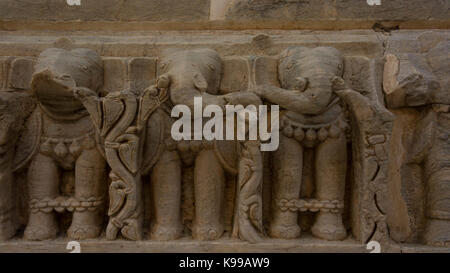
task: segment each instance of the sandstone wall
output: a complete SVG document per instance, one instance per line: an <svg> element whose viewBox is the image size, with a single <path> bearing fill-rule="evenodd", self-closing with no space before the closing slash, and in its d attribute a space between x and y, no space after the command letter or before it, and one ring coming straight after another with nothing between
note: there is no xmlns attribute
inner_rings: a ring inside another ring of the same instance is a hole
<svg viewBox="0 0 450 273"><path fill-rule="evenodd" d="M163 57L180 50L207 48L215 50L224 61L220 89L221 94L245 92L253 87L265 84L280 86L278 75L278 58L289 47L304 46L310 48L329 46L338 49L344 56L344 78L352 88L369 100L371 107L359 106L356 112L369 115L370 110L379 114L385 123L374 125L376 131L382 127L384 136L367 134L374 129L369 126L363 130L354 124L371 122L352 120L353 132L359 132L348 146L349 166L345 195L344 225L351 233L351 246L363 244L370 239L381 240L388 251L442 251L443 248L418 248L416 244L425 244L424 234L427 229L427 171L423 166L436 159L435 165L446 167L435 155L416 160L414 147L422 145L417 135L433 130L421 127L430 113L448 113L449 98L450 0L425 1L381 0L381 5L369 5L364 0L163 0L98 1L81 0L81 5L69 6L65 0L28 0L24 1L0 0L0 99L13 102L23 99L30 104L31 80L39 54L46 49L54 47L63 49L86 48L91 49L101 56L104 71L102 95L131 88L141 91L154 84L162 73L160 65ZM16 174L17 183L14 190L21 193L15 201L17 213L14 227L21 228L27 223L28 213L26 170L22 170ZM236 188L231 178L225 189L225 230L232 233ZM183 190L183 220L188 230L194 217L193 185L185 182ZM154 216L149 177L145 177L144 189L145 195L144 225L147 233ZM270 224L271 188L273 183L265 179L263 197L263 215L265 228ZM310 232L313 219L312 213L301 213L300 225L306 233ZM293 243L284 246L270 243L263 247L269 251L289 251ZM309 198L314 192L314 186L306 177L302 197ZM318 249L345 250L347 246L318 242ZM73 190L73 182L68 177L63 190L70 195ZM218 251L232 249L234 242L230 242L215 247ZM0 225L0 240L11 236L11 230L2 232ZM367 164L369 172L359 178L358 172ZM448 124L441 121L433 123L434 128L441 127ZM445 155L450 153L447 146L439 142ZM408 90L412 90L412 100L404 99ZM448 137L448 132L438 136L444 143ZM371 156L376 157L377 167L372 167ZM102 249L102 239L92 249ZM65 216L62 227L71 223ZM272 172L266 168L265 177L270 177ZM422 95L432 89L438 90L429 95ZM314 249L315 241L304 249ZM448 182L442 186L443 191L448 190ZM389 114L379 110L387 108ZM365 182L368 176L374 180ZM246 246L238 246L245 252ZM19 94L18 99L10 94Z"/></svg>
<svg viewBox="0 0 450 273"><path fill-rule="evenodd" d="M405 1L399 0L381 1L381 5L370 5L364 0L343 0L339 1L327 0L171 0L136 0L126 1L118 0L106 1L82 0L80 5L68 5L65 0L49 0L24 1L7 0L0 2L0 26L4 29L73 29L82 28L86 30L91 29L176 29L248 29L252 28L287 29L366 29L380 26L388 28L448 28L449 1L445 0L437 0L433 1L421 0ZM25 22L36 22L31 25Z"/></svg>

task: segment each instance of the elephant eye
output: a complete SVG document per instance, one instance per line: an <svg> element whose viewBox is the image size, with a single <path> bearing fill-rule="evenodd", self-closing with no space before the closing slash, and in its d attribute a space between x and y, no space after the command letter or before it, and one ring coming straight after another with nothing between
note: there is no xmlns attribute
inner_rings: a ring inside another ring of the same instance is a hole
<svg viewBox="0 0 450 273"><path fill-rule="evenodd" d="M208 64L208 66L211 71L215 71L215 68L213 64Z"/></svg>

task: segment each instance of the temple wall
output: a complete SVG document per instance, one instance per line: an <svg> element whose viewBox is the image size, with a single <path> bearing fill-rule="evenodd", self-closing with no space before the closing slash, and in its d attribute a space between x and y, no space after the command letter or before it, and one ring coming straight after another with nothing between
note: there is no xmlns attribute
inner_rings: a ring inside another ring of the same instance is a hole
<svg viewBox="0 0 450 273"><path fill-rule="evenodd" d="M263 0L141 0L119 1L81 0L81 5L68 5L65 0L24 1L0 0L0 100L24 108L19 115L8 109L3 112L16 118L11 135L14 153L21 153L17 147L30 131L31 110L39 108L39 100L33 92L32 80L43 51L52 47L69 51L79 48L90 49L101 58L102 73L100 98L130 89L142 94L149 86L157 86L167 72L162 61L179 52L188 52L206 48L214 50L222 59L218 96L238 93L251 94L255 88L266 85L282 87L279 72L280 61L288 48L303 47L308 48L333 47L342 54L344 67L342 77L347 87L358 94L338 95L344 102L349 128L347 139L348 166L345 175L343 222L349 236L339 243L311 238L315 211L299 212L298 225L303 229L300 238L279 244L269 233L272 216L274 167L270 153L263 153L263 181L261 185L262 249L269 251L289 251L294 243L296 251L344 251L361 250L370 239L380 241L386 251L450 251L450 206L439 201L450 195L450 174L447 170L450 151L447 140L450 133L449 113L450 33L449 0L380 1L382 5L370 5L364 0L331 1ZM23 237L23 230L29 219L30 204L27 177L29 164L11 174L11 166L4 167L1 158L0 163L1 182L8 191L17 192L15 197L0 204L0 240L16 240L31 252L33 247ZM255 251L255 246L247 248L232 240L236 227L237 184L241 177L227 174L225 180L223 212L225 239L212 247L217 251L228 251L235 244L240 251ZM191 237L195 212L193 168L182 165L183 173L180 205L184 237ZM158 212L154 211L155 196L150 173L142 173L143 218L143 241L150 241L151 227ZM316 188L312 173L321 168L320 164L313 167L304 163L300 200L314 199ZM74 195L74 177L62 174L60 190L65 197ZM102 251L108 218L105 213L101 235L92 246L92 251ZM60 220L60 230L69 229L72 211L66 211ZM1 207L14 206L11 224ZM108 162L104 170L109 173L114 167ZM13 251L20 251L17 245L6 245ZM168 251L162 243L156 243L161 251ZM190 250L190 246L179 244L180 249ZM0 151L9 144L0 142ZM103 180L111 187L111 177ZM132 248L132 242L126 242L123 246ZM316 162L305 154L306 161ZM61 230L59 237L68 238ZM46 245L39 244L38 249L45 249ZM177 248L177 241L168 240ZM205 250L194 246L193 251ZM434 191L444 192L435 196ZM12 187L10 181L18 181ZM140 251L150 251L144 247Z"/></svg>

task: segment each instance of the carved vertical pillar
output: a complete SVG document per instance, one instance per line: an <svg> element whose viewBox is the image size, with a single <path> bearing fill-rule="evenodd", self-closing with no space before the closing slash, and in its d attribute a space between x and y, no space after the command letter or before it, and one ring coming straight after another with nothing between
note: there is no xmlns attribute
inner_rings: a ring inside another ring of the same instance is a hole
<svg viewBox="0 0 450 273"><path fill-rule="evenodd" d="M241 144L241 153L239 161L239 169L237 186L236 191L235 221L233 231L233 236L252 243L256 243L262 240L262 235L264 235L264 229L262 220L262 195L263 173L263 164L259 141L246 141Z"/></svg>
<svg viewBox="0 0 450 273"><path fill-rule="evenodd" d="M353 190L353 204L355 204L353 211L352 224L353 233L356 238L361 241L366 242L370 240L375 240L381 243L387 243L389 236L386 221L386 214L385 207L389 204L387 201L387 189L388 157L389 145L392 129L393 115L383 107L373 92L366 96L345 86L345 82L341 79L335 79L333 83L334 90L349 108L351 116L352 128L352 137L355 187Z"/></svg>
<svg viewBox="0 0 450 273"><path fill-rule="evenodd" d="M155 109L166 99L164 92L161 97L156 89L148 89L140 97L130 91L114 92L103 98L99 98L90 90L82 88L75 91L76 95L86 107L92 118L104 141L105 157L111 168L110 178L113 179L109 189L110 203L108 212L109 220L106 233L107 239L112 240L117 239L119 230L125 238L132 240L142 240L143 204L141 173L142 156L146 122Z"/></svg>

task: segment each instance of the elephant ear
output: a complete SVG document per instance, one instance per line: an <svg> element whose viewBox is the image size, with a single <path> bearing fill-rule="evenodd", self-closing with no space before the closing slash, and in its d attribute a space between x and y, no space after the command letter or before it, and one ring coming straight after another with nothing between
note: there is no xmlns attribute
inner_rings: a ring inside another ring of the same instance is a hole
<svg viewBox="0 0 450 273"><path fill-rule="evenodd" d="M151 115L147 121L146 133L145 138L143 155L143 159L141 169L143 170L143 174L147 174L155 164L162 150L164 138L165 122L170 122L164 120L164 112L158 109Z"/></svg>
<svg viewBox="0 0 450 273"><path fill-rule="evenodd" d="M39 148L40 141L42 129L42 118L41 111L37 108L31 115L25 123L19 139L18 140L16 147L15 155L13 160L14 172L26 167Z"/></svg>

